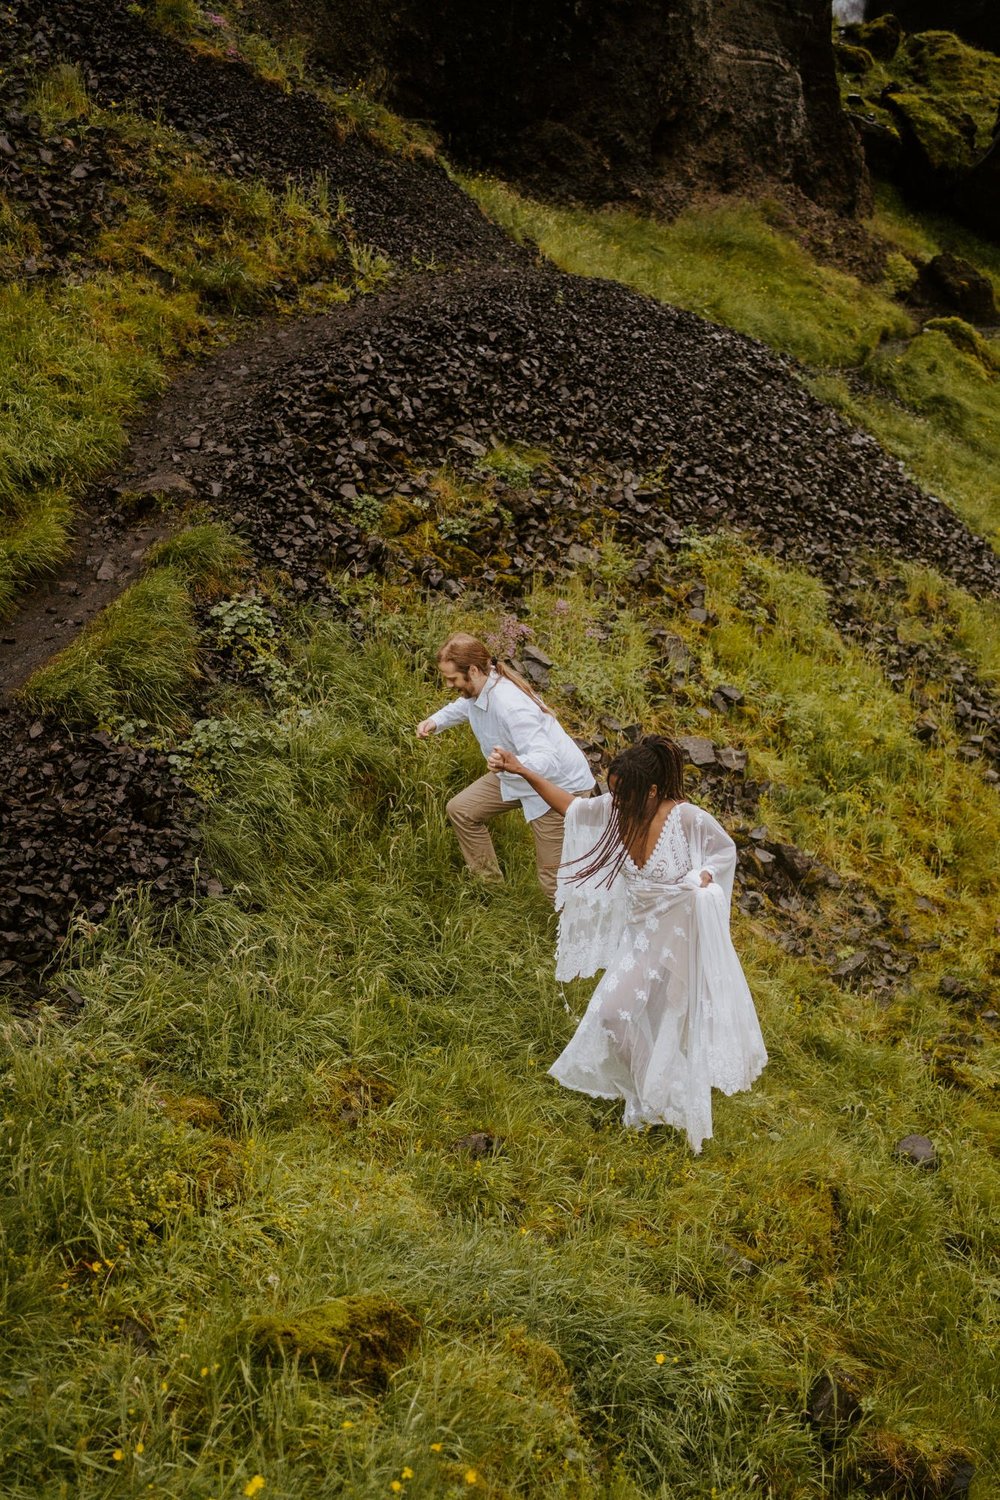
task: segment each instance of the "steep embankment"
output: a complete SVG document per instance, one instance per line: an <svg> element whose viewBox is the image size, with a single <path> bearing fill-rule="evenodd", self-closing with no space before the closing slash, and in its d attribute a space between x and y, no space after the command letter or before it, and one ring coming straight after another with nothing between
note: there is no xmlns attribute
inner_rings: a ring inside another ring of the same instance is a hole
<svg viewBox="0 0 1000 1500"><path fill-rule="evenodd" d="M5 79L5 99L15 118L6 122L2 170L3 189L37 221L44 241L50 240L52 220L72 219L75 234L86 239L104 221L97 207L86 202L96 192L113 214L115 175L99 155L69 161L40 136L37 112L24 114L29 76L60 63L79 64L84 85L101 105L132 107L141 115L183 131L215 167L228 176L267 182L283 191L288 182L327 178L333 191L345 196L358 237L400 262L508 259L511 247L449 182L440 165L422 155L391 155L348 127L329 106L303 88L288 92L263 82L242 58L192 52L173 37L152 31L132 6L95 0L69 0L55 8L27 0L4 0L4 44L19 65Z"/></svg>
<svg viewBox="0 0 1000 1500"><path fill-rule="evenodd" d="M965 44L949 28L905 35L896 17L889 15L866 24L849 26L842 32L847 44L837 47L838 60L847 82L845 101L873 172L894 182L918 205L949 212L997 242L1000 238L1000 135L997 128L1000 99L1000 58Z"/></svg>
<svg viewBox="0 0 1000 1500"><path fill-rule="evenodd" d="M946 31L955 33L972 46L989 50L1000 54L1000 14L991 0L912 0L867 0L866 15L869 20L888 13L895 15L907 32Z"/></svg>

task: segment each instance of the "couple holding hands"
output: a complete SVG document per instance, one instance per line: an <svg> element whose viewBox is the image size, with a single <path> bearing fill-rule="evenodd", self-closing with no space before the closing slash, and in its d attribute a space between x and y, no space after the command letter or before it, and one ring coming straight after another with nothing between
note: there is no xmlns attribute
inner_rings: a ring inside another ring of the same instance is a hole
<svg viewBox="0 0 1000 1500"><path fill-rule="evenodd" d="M549 1071L562 1085L595 1097L624 1100L623 1124L639 1129L664 1123L684 1131L695 1153L712 1133L711 1088L730 1094L750 1087L767 1060L755 1008L729 933L729 914L736 860L735 846L718 821L683 797L683 753L672 740L648 735L615 757L608 770L608 793L598 797L587 759L528 682L491 656L483 641L464 633L451 636L437 653L440 673L457 698L417 726L421 739L467 721L486 757L488 772L448 802L447 811L471 874L485 881L503 881L487 825L491 819L520 806L534 836L539 883L559 913L555 977L563 981L604 971L575 1034Z"/></svg>

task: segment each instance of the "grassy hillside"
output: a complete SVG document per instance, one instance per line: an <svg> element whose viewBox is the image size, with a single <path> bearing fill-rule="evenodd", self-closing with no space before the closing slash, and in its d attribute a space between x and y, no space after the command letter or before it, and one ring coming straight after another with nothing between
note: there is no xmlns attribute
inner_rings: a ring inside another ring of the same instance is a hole
<svg viewBox="0 0 1000 1500"><path fill-rule="evenodd" d="M162 751L201 799L210 894L170 905L125 889L101 924L80 911L32 1006L11 982L2 1021L2 1490L14 1500L345 1496L707 1500L992 1497L1000 1487L997 1372L999 792L955 703L955 669L1000 696L1000 609L931 573L877 558L839 596L732 535L686 535L680 552L638 559L586 514L586 554L563 579L546 585L508 572L505 602L476 584L457 601L429 600L392 566L401 505L422 519L414 545L473 573L491 471L530 501L534 469L558 458L497 443L470 489L443 469L420 501L355 494L346 508L391 550L380 575L335 577L327 608L292 601L276 575L254 577L245 548L197 511L146 559L142 579L27 685L22 708L70 730ZM747 751L748 770L706 780L698 795L727 821L742 850L736 935L772 1059L752 1093L716 1103L716 1137L696 1159L673 1133L623 1134L615 1106L561 1091L545 1074L585 1006L590 985L553 982L553 918L536 890L527 829L513 816L497 833L507 884L487 893L464 880L443 805L482 765L460 732L422 745L412 727L442 700L431 664L438 641L456 627L531 638L554 659L549 697L573 731L617 747L621 724L704 735ZM53 134L97 132L121 173L117 214L68 264L2 289L0 385L19 426L0 427L0 608L63 553L74 506L123 448L126 421L183 356L207 350L249 316L324 307L386 278L322 183L287 195L220 174L176 132L92 103L78 76L62 68L38 80L37 109ZM997 253L882 199L874 227L895 246L882 285L868 286L809 255L773 204L693 210L670 226L550 208L483 180L469 187L496 218L575 272L615 278L756 336L807 365L809 377L991 538L1000 535L997 346L954 321L920 332L899 299L918 257L955 243L1000 281ZM182 0L158 0L155 21L207 51L255 45ZM26 218L0 199L0 256L19 266L36 250ZM801 885L769 874L766 845L808 855ZM911 1133L932 1138L938 1169L926 1172L893 1151ZM290 87L302 58L258 52L257 65ZM886 641L918 653L890 675ZM712 700L721 683L743 693L738 711Z"/></svg>
<svg viewBox="0 0 1000 1500"><path fill-rule="evenodd" d="M100 109L90 101L77 68L61 64L37 80L30 103L54 152L69 131L83 148L97 139L108 154L112 205L93 241L72 251L60 276L28 279L20 273L26 259L44 251L38 229L0 194L0 265L11 277L0 290L0 614L6 612L26 585L65 559L75 509L87 485L108 469L126 445L126 424L147 397L163 388L180 359L204 352L248 316L320 310L383 283L389 265L356 240L345 203L332 200L325 180L277 194L261 182L242 182L219 174L182 135L122 108Z"/></svg>
<svg viewBox="0 0 1000 1500"><path fill-rule="evenodd" d="M364 645L336 625L300 621L260 652L292 667L269 705L247 686L226 688L187 748L209 802L209 847L230 893L164 916L132 898L100 930L79 924L48 1010L7 1028L4 1119L17 1194L3 1209L8 1280L4 1478L9 1495L241 1495L261 1476L269 1494L419 1495L818 1496L916 1474L926 1488L967 1450L982 1464L996 1448L991 1292L997 1206L994 1034L977 999L957 1011L937 983L954 972L985 997L994 963L1000 797L948 748L922 749L907 709L868 662L831 632L819 587L722 540L685 558L720 623L708 632L661 592L627 608L593 580L533 594L524 620L567 678L584 679L605 710L648 724L733 732L661 697L647 631L654 618L684 635L706 677L747 691L737 736L774 787L758 812L775 837L803 843L887 912L891 945L919 962L895 996L841 987L831 968L867 940L833 891L798 913L737 916L737 933L773 1060L753 1094L718 1103L715 1141L697 1161L672 1134L623 1135L615 1107L562 1092L544 1076L589 991L552 982L552 924L535 889L524 827L513 819L499 834L509 884L488 899L462 881L441 810L447 794L477 772L472 746L458 734L420 746L411 727L439 698L427 667L434 642L457 623L496 629L497 615L424 608L388 587L348 592ZM856 1420L831 1434L804 1420L809 1389L826 1369L857 1395ZM893 1142L916 1130L933 1136L942 1166L933 1174L893 1159ZM72 1025L59 1014L65 985L84 1001Z"/></svg>

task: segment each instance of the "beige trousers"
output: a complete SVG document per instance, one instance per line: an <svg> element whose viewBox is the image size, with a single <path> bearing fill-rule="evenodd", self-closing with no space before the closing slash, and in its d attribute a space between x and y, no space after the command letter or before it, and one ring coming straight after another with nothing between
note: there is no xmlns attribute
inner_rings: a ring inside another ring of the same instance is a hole
<svg viewBox="0 0 1000 1500"><path fill-rule="evenodd" d="M449 800L446 809L467 865L471 872L487 880L502 880L502 875L486 824L495 817L522 808L518 800L505 801L502 797L499 777L490 771ZM554 903L558 868L562 858L563 816L552 809L528 824L534 836L538 880L548 899Z"/></svg>

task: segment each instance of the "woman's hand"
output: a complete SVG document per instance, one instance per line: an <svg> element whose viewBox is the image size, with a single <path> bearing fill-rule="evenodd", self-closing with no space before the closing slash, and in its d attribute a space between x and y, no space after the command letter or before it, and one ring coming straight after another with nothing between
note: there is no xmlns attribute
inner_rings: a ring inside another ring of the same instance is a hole
<svg viewBox="0 0 1000 1500"><path fill-rule="evenodd" d="M713 876L708 870L702 870L700 877L700 884L703 889L713 882Z"/></svg>
<svg viewBox="0 0 1000 1500"><path fill-rule="evenodd" d="M487 763L489 770L496 773L523 774L525 769L513 753L499 747L495 747L487 759Z"/></svg>
<svg viewBox="0 0 1000 1500"><path fill-rule="evenodd" d="M433 718L424 719L417 727L416 731L418 738L425 739L433 735L436 731L436 726Z"/></svg>

